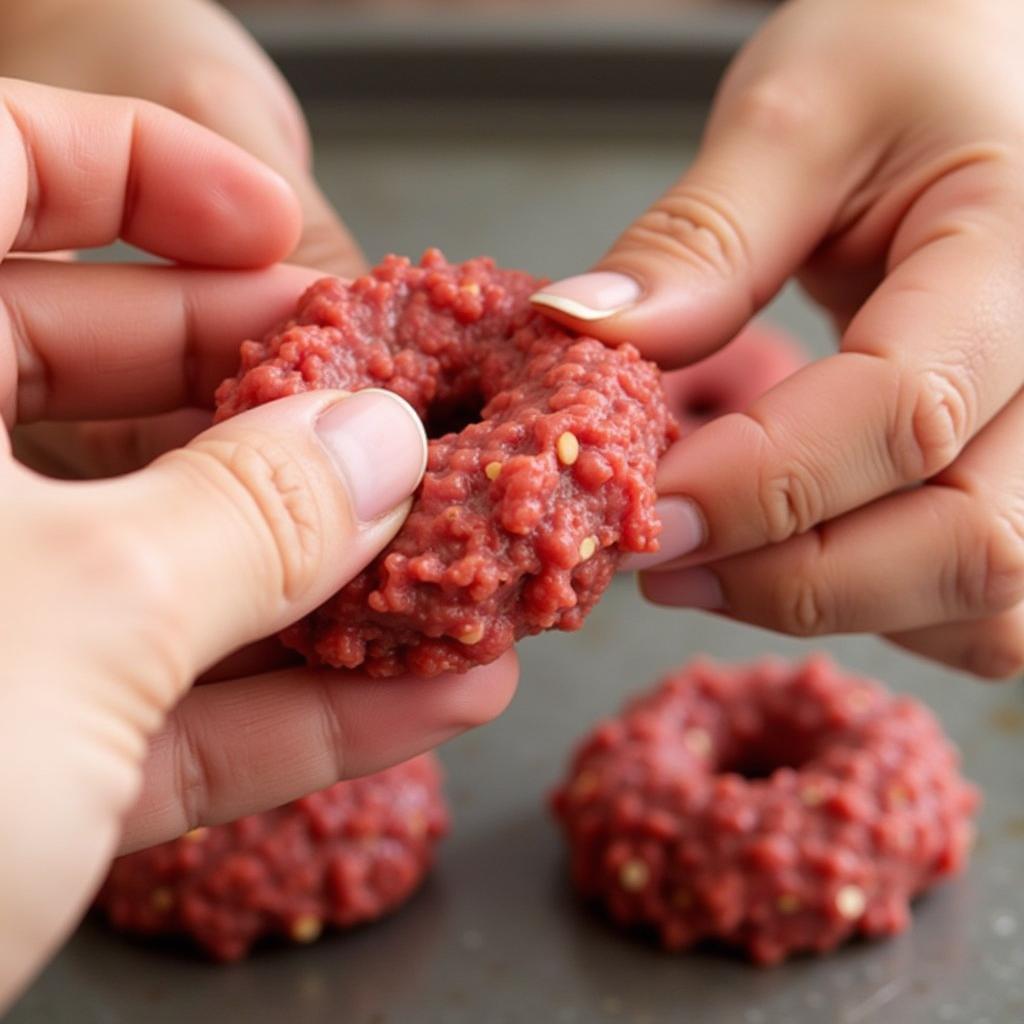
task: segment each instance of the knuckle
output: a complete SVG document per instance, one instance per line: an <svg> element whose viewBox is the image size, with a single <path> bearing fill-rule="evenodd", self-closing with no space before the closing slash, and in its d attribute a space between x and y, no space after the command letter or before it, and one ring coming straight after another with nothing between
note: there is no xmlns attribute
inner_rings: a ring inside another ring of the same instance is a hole
<svg viewBox="0 0 1024 1024"><path fill-rule="evenodd" d="M825 504L824 495L812 472L797 458L790 454L782 455L765 427L750 414L740 414L756 424L763 440L761 457L756 462L763 469L757 480L755 497L761 520L763 538L770 543L779 543L809 530L824 518Z"/></svg>
<svg viewBox="0 0 1024 1024"><path fill-rule="evenodd" d="M185 450L202 461L201 471L208 485L223 493L243 520L255 542L253 548L259 554L258 571L269 592L278 594L289 602L300 598L315 582L323 557L322 520L316 488L306 469L278 440L264 434L240 440L202 440Z"/></svg>
<svg viewBox="0 0 1024 1024"><path fill-rule="evenodd" d="M897 404L896 428L889 435L889 450L890 460L900 480L909 483L929 478L950 465L964 447L970 436L975 417L973 396L963 373L949 368L927 371L903 389L903 398Z"/></svg>
<svg viewBox="0 0 1024 1024"><path fill-rule="evenodd" d="M783 632L796 637L815 637L831 631L829 627L830 619L821 586L813 577L805 575L796 575L781 584L777 604L779 619L779 629Z"/></svg>
<svg viewBox="0 0 1024 1024"><path fill-rule="evenodd" d="M786 71L777 71L759 77L732 95L729 110L730 120L742 130L780 142L788 140L805 144L809 138L808 133L820 129L822 120L820 82L808 83L799 75Z"/></svg>
<svg viewBox="0 0 1024 1024"><path fill-rule="evenodd" d="M728 198L705 186L685 181L660 199L635 222L623 238L620 246L658 253L678 263L690 265L703 272L727 279L746 275L752 263L749 244L739 213Z"/></svg>
<svg viewBox="0 0 1024 1024"><path fill-rule="evenodd" d="M1010 679L1024 674L1024 638L1018 638L1012 642L994 642L982 640L967 649L963 658L962 665L964 669L972 674L985 679L996 680Z"/></svg>
<svg viewBox="0 0 1024 1024"><path fill-rule="evenodd" d="M799 637L814 637L835 631L837 619L834 596L830 592L828 586L821 573L817 571L822 541L816 530L807 536L807 542L803 551L794 561L792 570L780 576L775 595L774 605L778 619L776 628L787 634Z"/></svg>
<svg viewBox="0 0 1024 1024"><path fill-rule="evenodd" d="M978 594L980 601L979 606L982 611L998 611L1011 607L1024 598L1024 506L996 512L992 515L986 544L984 546Z"/></svg>
<svg viewBox="0 0 1024 1024"><path fill-rule="evenodd" d="M959 612L969 615L984 615L1006 610L1024 599L1024 507L1007 510L987 510L981 526L964 531L958 543L951 586L952 594L950 605Z"/></svg>
<svg viewBox="0 0 1024 1024"><path fill-rule="evenodd" d="M180 721L180 728L175 732L172 762L172 790L187 830L197 827L205 820L210 794L213 790L213 767L204 755L203 746L199 743L187 716L183 715Z"/></svg>
<svg viewBox="0 0 1024 1024"><path fill-rule="evenodd" d="M350 740L344 708L340 701L337 689L331 687L325 678L321 683L319 694L321 729L325 746L330 753L332 769L332 779L337 780L346 778L347 758L350 747Z"/></svg>
<svg viewBox="0 0 1024 1024"><path fill-rule="evenodd" d="M817 489L810 481L806 472L791 466L781 471L773 471L762 479L758 489L758 499L766 540L771 543L779 543L792 537L804 533L818 521L817 509L822 506Z"/></svg>

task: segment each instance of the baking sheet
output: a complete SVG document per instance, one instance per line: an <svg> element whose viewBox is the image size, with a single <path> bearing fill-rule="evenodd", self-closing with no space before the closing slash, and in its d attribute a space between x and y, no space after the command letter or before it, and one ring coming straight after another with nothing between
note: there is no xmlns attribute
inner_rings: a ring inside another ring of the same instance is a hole
<svg viewBox="0 0 1024 1024"><path fill-rule="evenodd" d="M1024 1019L1024 696L1021 684L992 687L940 670L870 639L846 638L824 644L845 663L928 700L962 748L967 772L987 794L978 846L969 874L919 901L910 933L889 942L854 945L827 959L805 959L765 971L718 955L671 956L619 934L573 900L566 887L563 849L544 804L574 740L632 690L698 651L739 659L769 651L800 654L812 647L694 613L661 612L642 604L626 578L617 582L580 634L539 637L522 645L523 679L520 693L501 721L451 743L443 752L456 821L431 881L407 907L387 921L304 948L265 949L245 963L222 969L183 954L131 943L88 921L8 1017L12 1024L90 1024L323 1021L357 1024L658 1024L685 1020L710 1024L925 1024L1006 1024ZM313 112L323 179L373 256L442 242L454 259L487 250L503 261L555 275L579 270L674 176L692 153L694 118L685 110L638 109L628 116L557 104L467 116L466 109L329 107ZM823 352L829 343L823 323L793 293L786 293L773 314Z"/></svg>
<svg viewBox="0 0 1024 1024"><path fill-rule="evenodd" d="M698 649L726 657L748 657L767 649L792 653L805 647L699 616L652 611L640 603L627 579L619 582L579 635L543 637L522 646L524 674L521 692L502 721L452 743L444 752L456 824L431 881L407 907L390 920L304 948L266 948L243 964L216 968L182 953L133 944L92 921L84 926L11 1017L12 1024L110 1024L221 1021L267 1022L328 1020L356 1024L529 1024L533 1022L655 1024L686 1020L712 1024L860 1024L864 1022L1002 1024L1024 1018L1024 812L1019 792L1024 703L1019 685L994 689L940 672L869 641L851 640L829 645L850 665L879 675L931 702L963 748L967 773L984 786L987 798L979 844L970 873L919 901L912 931L891 941L851 946L825 959L804 959L766 971L720 955L672 956L618 933L571 897L566 888L563 849L543 803L573 740L591 720L615 709L624 693Z"/></svg>

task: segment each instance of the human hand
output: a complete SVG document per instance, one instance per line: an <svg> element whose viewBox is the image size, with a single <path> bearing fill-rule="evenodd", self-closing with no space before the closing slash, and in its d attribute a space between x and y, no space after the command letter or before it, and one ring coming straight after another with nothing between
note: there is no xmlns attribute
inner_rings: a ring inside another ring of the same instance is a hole
<svg viewBox="0 0 1024 1024"><path fill-rule="evenodd" d="M318 186L311 170L311 148L303 115L288 85L258 45L226 11L207 0L35 0L30 4L0 5L0 73L77 90L136 97L156 102L189 117L243 147L285 177L301 201L304 228L288 261L342 276L355 276L366 267L358 246ZM159 453L184 443L209 425L209 416L198 410L181 410L157 417L133 418L118 422L42 423L18 431L15 444L19 458L38 469L70 478L114 475L141 467Z"/></svg>
<svg viewBox="0 0 1024 1024"><path fill-rule="evenodd" d="M232 16L208 0L35 0L30 4L12 4L0 13L0 73L71 89L146 99L181 113L239 145L281 174L290 183L302 206L303 230L288 261L340 276L355 276L366 268L358 246L316 184L311 167L312 151L303 114L290 88L265 53Z"/></svg>
<svg viewBox="0 0 1024 1024"><path fill-rule="evenodd" d="M535 298L546 313L614 344L629 340L668 367L696 360L729 340L795 273L842 333L839 353L803 369L739 414L723 417L684 439L663 459L658 482L665 527L659 565L637 560L646 597L661 604L713 609L747 622L802 636L836 632L881 632L910 650L983 676L1006 677L1024 668L1024 473L1019 454L1024 438L1024 288L1024 62L1024 8L1018 0L904 0L794 0L781 9L738 58L722 85L696 162L675 186L623 234L592 273L551 285Z"/></svg>
<svg viewBox="0 0 1024 1024"><path fill-rule="evenodd" d="M181 264L226 268L264 265L292 250L301 219L293 195L281 179L225 140L157 106L0 80L0 154L7 172L0 207L0 253L92 247L120 236L176 266L112 266L7 258L0 267L0 547L0 660L5 668L0 719L0 815L7 825L0 855L0 1003L10 998L79 918L113 853L170 838L201 822L228 820L407 758L498 712L510 698L516 671L513 657L456 679L371 681L352 674L295 667L192 687L193 679L224 655L297 619L339 588L394 536L422 473L427 445L421 424L402 401L382 392L316 392L266 405L221 424L131 476L95 483L58 482L34 475L11 458L6 431L17 421L140 415L205 401L236 361L238 339L260 333L293 307L296 293L315 275L300 269L186 269Z"/></svg>

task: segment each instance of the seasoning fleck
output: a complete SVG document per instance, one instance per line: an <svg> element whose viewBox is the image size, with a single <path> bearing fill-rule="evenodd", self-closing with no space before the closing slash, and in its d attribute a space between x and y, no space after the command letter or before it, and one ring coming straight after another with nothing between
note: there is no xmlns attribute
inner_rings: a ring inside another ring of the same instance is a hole
<svg viewBox="0 0 1024 1024"><path fill-rule="evenodd" d="M151 905L155 910L163 912L170 909L174 904L174 895L171 889L164 887L158 887L152 891L150 898Z"/></svg>
<svg viewBox="0 0 1024 1024"><path fill-rule="evenodd" d="M559 436L556 443L556 451L559 462L566 466L571 466L577 461L580 451L580 447L578 439L572 432L566 431Z"/></svg>
<svg viewBox="0 0 1024 1024"><path fill-rule="evenodd" d="M312 943L321 935L323 928L323 921L318 917L311 914L305 914L296 918L291 927L290 932L291 938L297 943Z"/></svg>
<svg viewBox="0 0 1024 1024"><path fill-rule="evenodd" d="M478 624L468 628L461 634L458 637L459 642L467 646L471 646L480 642L484 635L485 630L483 624Z"/></svg>
<svg viewBox="0 0 1024 1024"><path fill-rule="evenodd" d="M619 879L621 887L629 892L637 892L646 887L650 878L650 870L644 861L637 859L633 859L624 863L619 873Z"/></svg>
<svg viewBox="0 0 1024 1024"><path fill-rule="evenodd" d="M861 917L866 907L866 897L864 891L857 885L846 885L839 889L835 898L835 905L841 916L849 920L855 920Z"/></svg>
<svg viewBox="0 0 1024 1024"><path fill-rule="evenodd" d="M794 893L784 893L777 899L777 906L780 911L785 914L792 914L799 910L801 905L799 898Z"/></svg>

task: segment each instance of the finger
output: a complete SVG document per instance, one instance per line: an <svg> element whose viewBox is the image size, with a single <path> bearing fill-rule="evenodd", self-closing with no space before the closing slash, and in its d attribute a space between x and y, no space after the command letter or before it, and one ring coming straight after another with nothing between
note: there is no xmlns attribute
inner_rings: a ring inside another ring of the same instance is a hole
<svg viewBox="0 0 1024 1024"><path fill-rule="evenodd" d="M368 265L360 247L312 177L306 175L301 181L294 181L291 176L285 175L293 184L303 210L303 228L298 244L289 258L294 263L346 278L354 278L364 273Z"/></svg>
<svg viewBox="0 0 1024 1024"><path fill-rule="evenodd" d="M790 634L809 636L840 632L903 632L936 624L988 617L1017 606L1024 598L1024 468L1019 457L1019 442L1024 433L1024 396L1017 398L966 450L953 467L921 488L889 497L785 542L704 566L647 573L643 582L644 594L657 603L718 608L741 620Z"/></svg>
<svg viewBox="0 0 1024 1024"><path fill-rule="evenodd" d="M253 154L280 173L291 186L299 200L302 212L302 233L288 260L293 263L344 277L354 277L366 271L366 261L358 245L316 183L308 166L308 142L301 131L297 140L293 125L302 126L302 118L285 86L268 96L278 116L267 117L264 105L252 101L253 76L240 74L237 69L221 64L205 64L191 73L185 95L179 97L178 109Z"/></svg>
<svg viewBox="0 0 1024 1024"><path fill-rule="evenodd" d="M121 3L103 6L62 4L59 19L36 10L43 4L36 0L29 18L46 20L46 45L31 45L41 34L21 25L21 44L4 55L15 76L113 95L133 95L170 108L237 144L283 176L293 188L302 206L303 234L288 260L342 276L356 276L366 268L360 251L315 184L309 168L311 148L301 109L282 75L259 46L229 12L214 4L169 2Z"/></svg>
<svg viewBox="0 0 1024 1024"><path fill-rule="evenodd" d="M91 479L118 476L142 468L159 455L184 445L211 425L213 415L205 410L187 408L156 416L136 419L69 423L48 421L16 428L13 434L15 454L19 461L40 473L60 479Z"/></svg>
<svg viewBox="0 0 1024 1024"><path fill-rule="evenodd" d="M299 653L286 647L277 637L268 637L232 653L214 665L195 681L197 685L205 685L250 676L255 676L303 665L305 661Z"/></svg>
<svg viewBox="0 0 1024 1024"><path fill-rule="evenodd" d="M767 73L728 82L715 107L696 162L671 189L624 232L592 272L544 287L532 299L543 311L562 322L614 344L630 341L663 366L681 365L707 354L735 335L799 267L828 232L843 199L867 170L885 137L868 132L854 111L843 109L822 82L801 82L798 73Z"/></svg>
<svg viewBox="0 0 1024 1024"><path fill-rule="evenodd" d="M43 251L100 246L119 238L157 255L180 261L235 267L259 267L283 258L293 248L299 227L299 211L289 186L276 174L224 139L176 114L143 101L78 93L22 82L2 80L4 104L0 110L0 161L8 170L5 182L8 200L0 217L0 243L4 250Z"/></svg>
<svg viewBox="0 0 1024 1024"><path fill-rule="evenodd" d="M219 823L275 807L338 781L375 772L404 761L499 715L511 700L519 669L512 652L501 659L460 676L449 675L427 680L407 678L373 680L343 672L323 672L304 668L196 688L181 702L151 743L141 795L127 819L121 853L173 838L197 826Z"/></svg>
<svg viewBox="0 0 1024 1024"><path fill-rule="evenodd" d="M171 267L109 266L92 264L42 265L39 260L9 261L0 268L0 410L8 423L52 419L111 418L153 414L186 406L209 407L217 384L237 369L239 345L246 338L257 337L293 312L297 296L316 276L297 266L245 272L199 271Z"/></svg>
<svg viewBox="0 0 1024 1024"><path fill-rule="evenodd" d="M76 254L74 250L61 250L49 252L17 252L9 254L13 257L21 259L38 259L55 261L60 262L72 262L76 259Z"/></svg>
<svg viewBox="0 0 1024 1024"><path fill-rule="evenodd" d="M695 501L708 527L695 561L710 560L785 540L894 490L933 476L951 463L966 444L1019 389L1024 378L1024 347L1018 342L1024 325L1024 291L1018 286L1024 258L1014 230L1024 217L1024 194L1001 166L986 164L962 168L935 186L905 221L894 247L895 268L847 330L841 353L805 368L754 403L745 415L724 417L682 442L663 460L658 479L659 492ZM686 554L664 545L665 559Z"/></svg>
<svg viewBox="0 0 1024 1024"><path fill-rule="evenodd" d="M139 473L113 481L75 486L82 517L96 516L108 528L113 572L125 575L124 587L137 595L138 613L152 622L152 634L140 638L167 655L162 678L153 684L167 705L202 671L230 652L284 628L334 594L381 550L399 528L426 465L426 439L421 420L405 402L388 392L368 390L346 397L340 392L318 391L275 401L217 425L183 448L169 453Z"/></svg>
<svg viewBox="0 0 1024 1024"><path fill-rule="evenodd" d="M889 634L886 638L900 647L927 658L986 679L1003 680L1024 675L1024 605L1019 605L992 617L972 621L940 624L913 631Z"/></svg>

